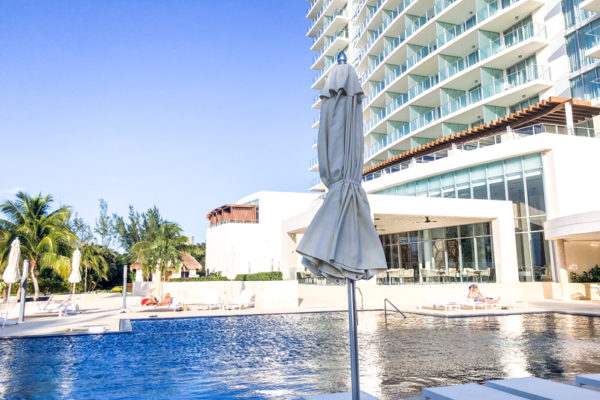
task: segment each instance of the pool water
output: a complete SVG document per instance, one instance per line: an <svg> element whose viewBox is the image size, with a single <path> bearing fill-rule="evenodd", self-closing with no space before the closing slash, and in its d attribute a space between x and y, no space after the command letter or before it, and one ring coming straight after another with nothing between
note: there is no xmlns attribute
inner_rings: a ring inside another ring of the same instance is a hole
<svg viewBox="0 0 600 400"><path fill-rule="evenodd" d="M297 399L302 395L350 390L347 319L346 313L298 314L132 321L133 334L122 334L0 340L0 397L14 399L26 398L147 399ZM359 346L362 389L384 399L395 399L419 394L423 387L532 375L545 378L571 378L580 373L600 373L600 318L555 314L545 314L466 318L442 318L413 315L404 320L398 315L388 315L388 325L380 312L359 313Z"/></svg>

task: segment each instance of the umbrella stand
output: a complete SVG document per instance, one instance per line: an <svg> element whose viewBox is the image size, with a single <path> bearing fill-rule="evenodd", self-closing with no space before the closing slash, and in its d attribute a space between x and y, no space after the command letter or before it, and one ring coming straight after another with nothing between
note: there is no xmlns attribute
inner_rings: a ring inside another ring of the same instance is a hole
<svg viewBox="0 0 600 400"><path fill-rule="evenodd" d="M9 308L10 304L10 296L12 283L9 283L6 305L5 316L3 320L2 326L4 329L6 321L8 317Z"/></svg>
<svg viewBox="0 0 600 400"><path fill-rule="evenodd" d="M357 315L355 289L355 281L351 279L347 279L348 299L349 324L350 342L351 379L352 385L352 400L360 400L360 395L359 369L357 331Z"/></svg>

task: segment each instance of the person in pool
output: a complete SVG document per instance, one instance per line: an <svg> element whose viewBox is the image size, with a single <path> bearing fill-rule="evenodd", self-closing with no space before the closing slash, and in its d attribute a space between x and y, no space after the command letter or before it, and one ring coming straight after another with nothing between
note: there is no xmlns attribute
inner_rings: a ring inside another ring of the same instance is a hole
<svg viewBox="0 0 600 400"><path fill-rule="evenodd" d="M479 289L477 284L473 284L469 286L469 291L467 297L469 299L471 299L476 302L491 303L497 303L500 301L500 297L499 297L495 299L488 297L483 296L483 295Z"/></svg>

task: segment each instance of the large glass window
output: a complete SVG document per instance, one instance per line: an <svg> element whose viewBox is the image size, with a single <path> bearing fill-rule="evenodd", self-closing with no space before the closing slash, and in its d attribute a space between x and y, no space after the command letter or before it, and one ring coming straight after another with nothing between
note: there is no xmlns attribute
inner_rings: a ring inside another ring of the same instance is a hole
<svg viewBox="0 0 600 400"><path fill-rule="evenodd" d="M548 243L543 237L543 227L546 217L546 206L544 194L542 159L540 153L506 160L502 162L496 162L429 178L429 197L438 196L448 197L500 200L510 200L513 204L519 273L521 281L546 280L552 279L551 268L552 263ZM440 250L444 255L444 265L449 269L451 263L459 264L459 269L485 267L489 261L488 243L484 241L466 239L470 237L489 236L489 232L481 232L483 225L475 224L473 233L461 228L459 233L456 227L431 230L432 240L444 240L440 243L434 242L432 253L435 260L430 261L430 265L440 265L441 255ZM410 183L379 192L388 194L405 193ZM458 243L449 243L448 239L457 239ZM459 250L457 255L452 250L452 245Z"/></svg>
<svg viewBox="0 0 600 400"><path fill-rule="evenodd" d="M399 268L413 271L400 275L405 277L409 275L415 279L410 278L408 282L435 283L474 281L495 281L495 277L491 231L491 223L479 223L393 234L387 234L380 237L386 253L386 259L391 276L395 277L398 272L392 271ZM395 283L399 280L389 279L381 279L379 283Z"/></svg>

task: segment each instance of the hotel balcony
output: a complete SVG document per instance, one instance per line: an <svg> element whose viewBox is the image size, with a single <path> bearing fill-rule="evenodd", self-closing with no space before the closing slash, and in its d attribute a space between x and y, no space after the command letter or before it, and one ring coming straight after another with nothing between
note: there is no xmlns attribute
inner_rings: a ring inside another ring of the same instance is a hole
<svg viewBox="0 0 600 400"><path fill-rule="evenodd" d="M312 178L310 181L309 185L309 189L310 191L319 192L324 192L326 189L325 185L322 182L320 178Z"/></svg>
<svg viewBox="0 0 600 400"><path fill-rule="evenodd" d="M319 70L323 68L329 58L334 58L339 52L347 47L349 42L349 38L347 29L345 29L334 33L333 36L330 36L325 39L325 43L323 49L317 53L313 59L313 64L310 68L314 70Z"/></svg>
<svg viewBox="0 0 600 400"><path fill-rule="evenodd" d="M390 116L395 115L395 119L403 120L407 115L397 115L400 111L405 109L415 101L424 97L438 97L443 85L458 89L466 90L472 88L479 81L471 79L472 75L481 73L481 68L505 69L541 49L549 44L544 25L528 24L483 46L478 43L477 32L473 32L463 37L460 42L449 44L448 53L455 54L465 53L465 49L477 49L469 54L448 64L446 56L437 52L429 53L425 51L417 53L389 73L385 79L377 84L368 94L363 110L366 119L372 115L371 108L380 109L365 125L366 132L376 128L386 121ZM411 85L411 73L420 76L428 76L424 80ZM389 92L401 95L387 105L385 96Z"/></svg>
<svg viewBox="0 0 600 400"><path fill-rule="evenodd" d="M322 100L321 101L320 94L318 94L314 96L313 100L313 104L311 107L311 108L316 109L320 109Z"/></svg>
<svg viewBox="0 0 600 400"><path fill-rule="evenodd" d="M359 62L357 70L362 71L361 78L363 82L370 80L381 80L385 78L384 66L388 64L397 65L402 64L410 52L410 47L415 43L430 43L426 46L430 51L439 50L450 43L461 42L468 31L473 32L478 30L498 32L508 28L521 17L527 15L544 4L542 0L512 0L503 8L497 8L498 3L494 2L495 7L489 4L478 10L473 10L474 2L468 1L446 0L438 0L433 8L427 10L423 16L405 25L400 17L406 15L406 9L395 15L390 15L391 21L384 23L386 28L359 53ZM445 22L457 21L452 29L438 34L437 17L443 18ZM372 62L367 55L376 57ZM410 37L411 44L407 43Z"/></svg>
<svg viewBox="0 0 600 400"><path fill-rule="evenodd" d="M318 114L314 116L313 120L313 124L311 128L313 129L317 129L319 128L320 118L320 114Z"/></svg>
<svg viewBox="0 0 600 400"><path fill-rule="evenodd" d="M342 9L337 9L331 16L327 16L324 25L313 39L313 43L310 49L312 51L319 51L326 47L326 42L327 38L333 36L337 32L344 30L346 30L349 22L348 11L347 6Z"/></svg>
<svg viewBox="0 0 600 400"><path fill-rule="evenodd" d="M331 20L327 21L327 17L334 16L338 11L333 10L338 10L346 4L346 0L325 0L324 4L316 16L309 25L308 31L306 36L316 39L323 34L326 27Z"/></svg>
<svg viewBox="0 0 600 400"><path fill-rule="evenodd" d="M322 10L323 2L323 0L313 0L315 1L307 0L311 3L308 4L306 18L315 20L320 10Z"/></svg>
<svg viewBox="0 0 600 400"><path fill-rule="evenodd" d="M450 126L467 126L473 121L481 120L486 111L486 107L494 107L505 108L523 99L537 95L539 92L552 86L549 68L534 65L514 74L497 79L493 78L486 84L471 90L458 97L432 108L427 106L428 111L416 116L411 110L407 110L407 115L413 118L390 133L380 134L385 136L366 148L364 157L366 165L371 166L413 147L417 142L411 139L418 136L421 140L432 141L443 136L444 122Z"/></svg>
<svg viewBox="0 0 600 400"><path fill-rule="evenodd" d="M600 13L600 0L585 0L580 3L579 4L579 8L589 11L597 13Z"/></svg>
<svg viewBox="0 0 600 400"><path fill-rule="evenodd" d="M311 159L309 163L309 171L314 172L318 171L318 157L315 157Z"/></svg>

